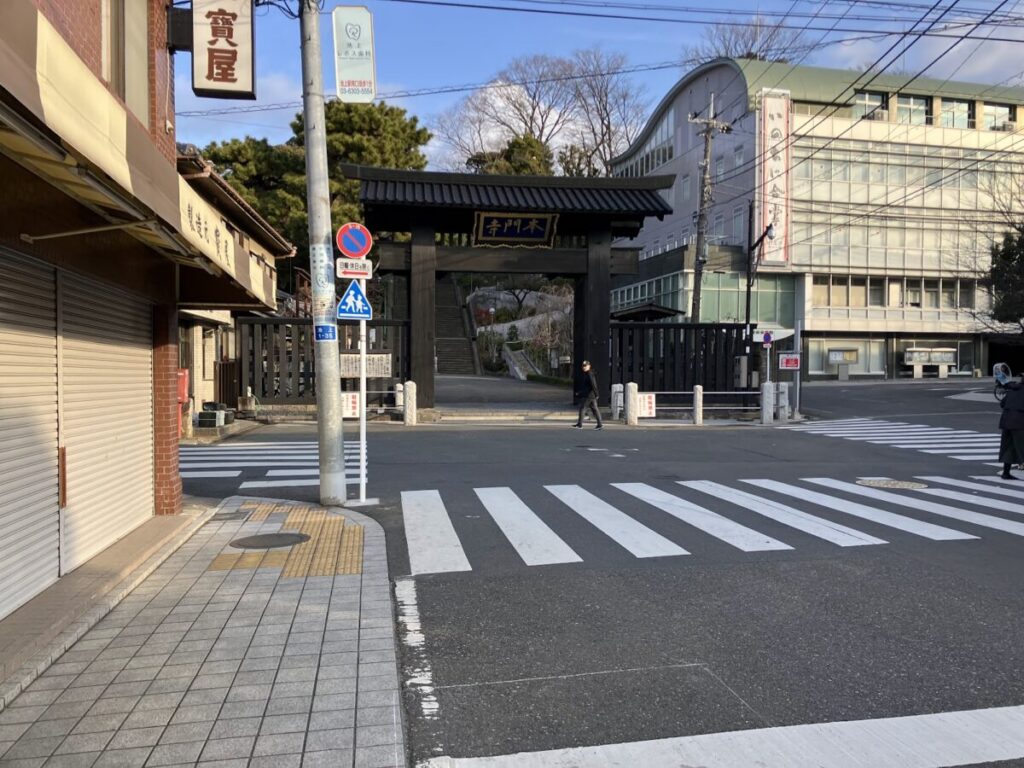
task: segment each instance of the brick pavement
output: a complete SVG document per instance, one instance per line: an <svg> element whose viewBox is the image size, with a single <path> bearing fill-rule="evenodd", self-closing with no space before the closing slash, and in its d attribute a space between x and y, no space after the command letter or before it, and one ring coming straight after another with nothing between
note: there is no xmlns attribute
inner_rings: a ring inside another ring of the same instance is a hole
<svg viewBox="0 0 1024 768"><path fill-rule="evenodd" d="M303 504L233 497L183 546L0 713L0 766L90 768L180 766L299 768L305 766L376 768L405 765L395 639L383 532L377 523L349 510L327 510ZM309 538L287 549L239 550L229 544L240 537L286 531Z"/></svg>

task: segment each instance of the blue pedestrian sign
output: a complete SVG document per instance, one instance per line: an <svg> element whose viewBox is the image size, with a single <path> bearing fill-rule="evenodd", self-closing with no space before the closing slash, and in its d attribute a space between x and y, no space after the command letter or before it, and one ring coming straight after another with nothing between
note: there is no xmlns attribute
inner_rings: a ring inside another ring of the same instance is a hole
<svg viewBox="0 0 1024 768"><path fill-rule="evenodd" d="M372 308L358 282L353 280L339 302L337 313L337 320L372 320Z"/></svg>

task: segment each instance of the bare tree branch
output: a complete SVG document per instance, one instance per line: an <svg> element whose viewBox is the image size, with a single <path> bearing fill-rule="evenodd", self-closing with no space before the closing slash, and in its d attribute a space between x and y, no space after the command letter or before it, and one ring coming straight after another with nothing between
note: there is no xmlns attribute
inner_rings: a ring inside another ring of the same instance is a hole
<svg viewBox="0 0 1024 768"><path fill-rule="evenodd" d="M784 62L790 60L796 50L807 50L808 42L802 30L786 28L779 23L768 20L761 16L754 15L747 26L713 25L704 28L701 40L695 44L684 47L684 58L702 63L720 57L755 59L766 61Z"/></svg>

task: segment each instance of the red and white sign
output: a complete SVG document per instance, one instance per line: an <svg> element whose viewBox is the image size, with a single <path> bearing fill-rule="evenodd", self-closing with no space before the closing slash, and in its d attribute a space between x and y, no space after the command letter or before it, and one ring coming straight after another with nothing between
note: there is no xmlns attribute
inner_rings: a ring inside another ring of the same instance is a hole
<svg viewBox="0 0 1024 768"><path fill-rule="evenodd" d="M644 393L642 392L638 394L639 403L638 408L638 418L656 418L656 393Z"/></svg>
<svg viewBox="0 0 1024 768"><path fill-rule="evenodd" d="M253 0L192 0L193 60L193 92L199 96L222 98L255 99Z"/></svg>
<svg viewBox="0 0 1024 768"><path fill-rule="evenodd" d="M373 244L373 237L367 228L358 222L351 222L343 225L337 230L336 243L338 248L344 256L353 259L363 259L371 251Z"/></svg>
<svg viewBox="0 0 1024 768"><path fill-rule="evenodd" d="M340 279L372 279L372 261L365 259L342 259L340 258L336 260L336 276Z"/></svg>
<svg viewBox="0 0 1024 768"><path fill-rule="evenodd" d="M795 371L800 370L800 353L779 353L778 358L779 370L786 370Z"/></svg>
<svg viewBox="0 0 1024 768"><path fill-rule="evenodd" d="M360 414L360 392L342 392L342 419L352 419L359 418Z"/></svg>

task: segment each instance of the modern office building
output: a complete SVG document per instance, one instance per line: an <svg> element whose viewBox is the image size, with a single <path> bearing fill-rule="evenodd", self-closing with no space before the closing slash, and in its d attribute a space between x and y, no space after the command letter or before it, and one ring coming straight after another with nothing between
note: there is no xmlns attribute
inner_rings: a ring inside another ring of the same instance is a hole
<svg viewBox="0 0 1024 768"><path fill-rule="evenodd" d="M707 116L713 94L716 116L731 129L714 135L710 170L714 196L708 219L709 254L702 284L701 321L744 322L747 245L773 224L775 240L765 240L752 296L752 318L762 328L792 328L799 321L804 332L804 370L811 376L834 376L841 357L852 374L893 377L908 373L907 349L943 349L960 374L989 366L989 358L1011 354L984 316L988 300L985 284L992 242L1002 237L1012 214L1021 215L1024 132L1018 131L1017 111L1024 108L1024 89L816 68L750 60L718 59L696 68L683 77L660 102L638 140L614 162L616 176L675 174L676 182L667 197L675 212L661 221L649 220L635 242L641 249L640 276L619 281L612 295L613 312L650 302L689 313L693 277L696 224L704 141L690 115Z"/></svg>

